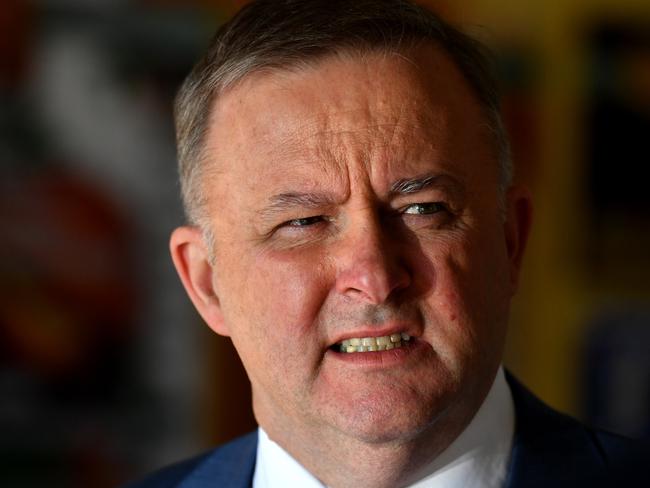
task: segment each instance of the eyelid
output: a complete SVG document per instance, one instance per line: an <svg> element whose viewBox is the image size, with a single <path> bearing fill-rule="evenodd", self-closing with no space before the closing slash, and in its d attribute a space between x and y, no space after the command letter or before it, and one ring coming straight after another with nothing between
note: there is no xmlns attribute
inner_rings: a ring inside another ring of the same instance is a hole
<svg viewBox="0 0 650 488"><path fill-rule="evenodd" d="M418 202L411 203L400 208L399 212L403 214L416 215L429 215L441 212L442 211L449 211L449 206L443 202L439 201L424 201ZM429 214L418 214L417 212L409 213L408 210L415 206L420 206L424 207L429 206L435 206L436 208Z"/></svg>
<svg viewBox="0 0 650 488"><path fill-rule="evenodd" d="M298 230L305 230L314 227L319 227L323 224L326 224L334 221L334 218L323 214L317 214L311 215L307 214L307 215L298 217L284 221L274 227L273 232L280 231L283 229ZM306 223L302 225L296 225L292 224L300 221L311 221L310 223Z"/></svg>
<svg viewBox="0 0 650 488"><path fill-rule="evenodd" d="M285 222L280 226L294 227L298 228L303 227L308 227L315 224L326 220L324 216L320 215L313 215L315 216L302 217L296 218ZM306 221L311 222L301 225L293 225L294 222L298 222L301 221Z"/></svg>

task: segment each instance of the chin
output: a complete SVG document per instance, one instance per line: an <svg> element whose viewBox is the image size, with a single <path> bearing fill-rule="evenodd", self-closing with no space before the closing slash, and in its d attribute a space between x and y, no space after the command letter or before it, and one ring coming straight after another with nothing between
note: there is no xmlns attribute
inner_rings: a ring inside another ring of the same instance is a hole
<svg viewBox="0 0 650 488"><path fill-rule="evenodd" d="M345 435L367 444L381 444L395 442L406 442L411 441L422 435L441 419L445 417L448 411L454 395L449 393L441 395L424 395L421 391L397 388L372 395L361 396L349 400L337 410L335 418L332 423Z"/></svg>

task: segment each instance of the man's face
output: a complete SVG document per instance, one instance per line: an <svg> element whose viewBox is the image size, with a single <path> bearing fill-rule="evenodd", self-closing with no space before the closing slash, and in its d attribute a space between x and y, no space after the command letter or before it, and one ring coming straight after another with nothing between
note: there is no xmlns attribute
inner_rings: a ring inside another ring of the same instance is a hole
<svg viewBox="0 0 650 488"><path fill-rule="evenodd" d="M210 284L215 293L214 311L203 314L214 329L231 337L251 380L257 420L270 432L291 431L323 435L348 436L367 442L411 439L454 412L474 412L486 394L500 361L510 300L517 268L499 204L499 171L493 142L477 99L453 63L436 47L426 47L410 55L410 61L398 55L328 58L309 69L254 74L220 98L215 107L206 144L215 169L203 184L209 198L209 221L215 236ZM385 346L398 333L411 338L383 351L341 353L341 341L382 337L377 343Z"/></svg>

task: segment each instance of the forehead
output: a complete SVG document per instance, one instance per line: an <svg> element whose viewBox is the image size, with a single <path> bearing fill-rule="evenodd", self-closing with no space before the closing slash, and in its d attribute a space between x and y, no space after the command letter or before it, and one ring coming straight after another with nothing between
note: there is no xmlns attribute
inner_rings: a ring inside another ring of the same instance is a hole
<svg viewBox="0 0 650 488"><path fill-rule="evenodd" d="M488 138L482 111L474 94L456 66L440 48L430 45L402 53L369 53L365 55L334 55L299 69L261 72L250 75L219 98L214 108L205 148L223 176L239 177L244 174L270 184L279 173L283 181L319 179L324 172L335 178L362 169L371 176L375 175L379 186L388 186L392 179L423 172L423 166L432 165L463 175L469 168L460 162L484 158Z"/></svg>

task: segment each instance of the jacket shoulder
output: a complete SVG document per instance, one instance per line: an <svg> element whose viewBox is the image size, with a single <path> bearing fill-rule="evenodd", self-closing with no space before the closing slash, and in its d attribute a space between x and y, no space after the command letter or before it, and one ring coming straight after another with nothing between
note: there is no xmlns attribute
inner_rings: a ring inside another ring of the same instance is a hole
<svg viewBox="0 0 650 488"><path fill-rule="evenodd" d="M650 460L648 447L646 443L630 439L614 434L591 428L571 417L556 411L543 403L518 382L512 375L506 374L515 405L516 417L515 436L511 459L507 487L578 486L611 486L618 480L627 482L626 486L650 486L644 467Z"/></svg>
<svg viewBox="0 0 650 488"><path fill-rule="evenodd" d="M211 486L234 487L243 487L250 486L254 470L257 445L257 432L252 432L205 453L160 469L142 479L123 486L123 488L197 488Z"/></svg>

